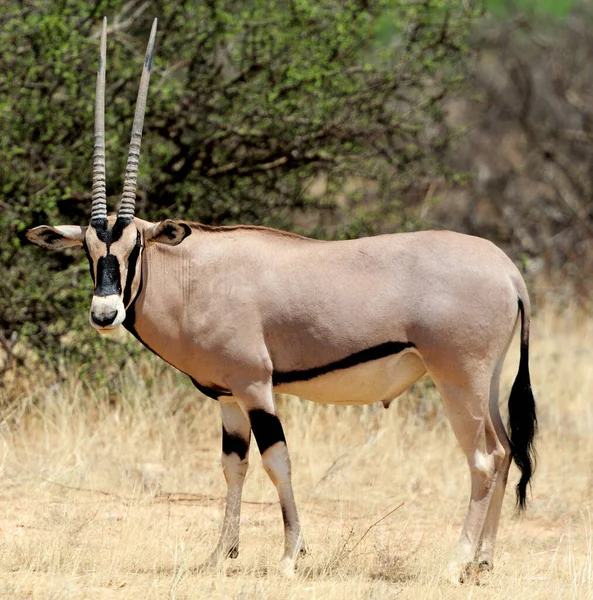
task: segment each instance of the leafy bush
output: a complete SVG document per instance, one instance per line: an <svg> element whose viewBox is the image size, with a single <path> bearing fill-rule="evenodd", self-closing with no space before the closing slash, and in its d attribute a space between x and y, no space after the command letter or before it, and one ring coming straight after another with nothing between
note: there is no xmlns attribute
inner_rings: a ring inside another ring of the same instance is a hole
<svg viewBox="0 0 593 600"><path fill-rule="evenodd" d="M107 77L107 191L114 209L120 189L144 49L152 17L160 20L139 177L138 212L144 218L180 217L215 224L242 222L296 228L321 236L348 237L406 227L406 217L397 213L402 193L444 171L443 157L451 136L443 122L442 101L462 76L465 30L478 11L469 2L382 0L296 0L292 2L252 2L232 0L158 0L149 4L132 0L124 6L112 0L89 3L72 0L5 1L0 16L0 118L3 134L0 140L0 234L4 242L0 251L0 340L8 353L15 339L54 357L78 354L78 359L92 367L107 350L85 323L92 282L79 252L50 254L22 244L24 230L43 223L87 223L90 205L94 91L101 15L109 17Z"/></svg>

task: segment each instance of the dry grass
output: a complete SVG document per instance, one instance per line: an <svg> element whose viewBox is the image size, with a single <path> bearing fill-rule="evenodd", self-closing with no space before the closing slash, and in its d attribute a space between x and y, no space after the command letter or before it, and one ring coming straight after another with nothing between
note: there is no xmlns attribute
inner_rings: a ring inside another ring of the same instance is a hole
<svg viewBox="0 0 593 600"><path fill-rule="evenodd" d="M201 399L179 376L151 359L130 367L121 377L121 399L114 409L100 391L92 395L75 375L68 384L57 386L38 381L21 382L2 389L4 412L0 444L2 483L0 498L0 596L8 598L263 598L278 599L489 598L593 598L593 521L590 503L593 496L593 323L567 312L562 316L540 313L534 322L531 369L540 414L539 463L530 510L522 520L513 519L513 494L507 493L493 573L477 585L453 587L445 577L449 552L459 532L470 491L466 464L440 411L438 396L425 382L385 409L380 405L361 408L320 406L288 398L278 400L292 457L295 490L311 554L301 562L295 580L286 580L275 571L282 547L281 518L273 487L264 473L254 447L244 498L241 555L217 571L198 568L215 543L222 517L225 486L219 465L220 427L216 402ZM517 366L517 348L512 349L503 385L505 399ZM370 527L402 502L400 509Z"/></svg>

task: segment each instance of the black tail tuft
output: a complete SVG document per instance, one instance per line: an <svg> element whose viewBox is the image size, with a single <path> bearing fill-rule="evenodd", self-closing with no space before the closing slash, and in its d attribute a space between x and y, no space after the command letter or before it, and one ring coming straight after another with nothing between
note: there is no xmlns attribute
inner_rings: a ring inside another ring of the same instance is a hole
<svg viewBox="0 0 593 600"><path fill-rule="evenodd" d="M536 462L536 455L534 445L534 439L537 432L537 421L535 400L532 392L529 371L529 355L528 330L525 326L525 316L523 303L519 298L519 308L521 312L521 328L522 332L519 370L511 391L508 405L509 413L509 425L511 450L514 461L521 472L521 477L517 487L517 508L520 513L526 506L526 493L529 482L535 470Z"/></svg>

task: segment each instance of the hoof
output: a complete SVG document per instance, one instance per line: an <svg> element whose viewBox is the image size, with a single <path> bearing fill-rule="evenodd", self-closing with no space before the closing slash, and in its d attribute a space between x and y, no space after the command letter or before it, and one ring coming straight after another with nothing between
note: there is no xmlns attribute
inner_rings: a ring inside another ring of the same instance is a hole
<svg viewBox="0 0 593 600"><path fill-rule="evenodd" d="M281 561L279 568L280 572L284 577L292 579L295 575L295 562L293 558L284 556Z"/></svg>
<svg viewBox="0 0 593 600"><path fill-rule="evenodd" d="M487 560L483 560L479 562L478 566L478 570L480 573L489 572L493 570L493 565L491 561Z"/></svg>
<svg viewBox="0 0 593 600"><path fill-rule="evenodd" d="M457 564L451 564L449 568L450 582L456 585L472 583L476 582L478 577L477 566L474 562L461 565Z"/></svg>
<svg viewBox="0 0 593 600"><path fill-rule="evenodd" d="M480 575L488 573L493 570L493 563L489 560L481 560L483 561L467 563L463 565L450 565L450 574L452 583L456 585L461 584L480 584Z"/></svg>
<svg viewBox="0 0 593 600"><path fill-rule="evenodd" d="M207 560L200 565L200 569L204 569L221 568L227 558L236 559L239 555L239 548L238 544L233 546L229 550L225 551L217 547L212 553Z"/></svg>
<svg viewBox="0 0 593 600"><path fill-rule="evenodd" d="M222 562L219 556L213 554L207 559L200 564L198 568L199 571L205 571L217 568L222 564Z"/></svg>

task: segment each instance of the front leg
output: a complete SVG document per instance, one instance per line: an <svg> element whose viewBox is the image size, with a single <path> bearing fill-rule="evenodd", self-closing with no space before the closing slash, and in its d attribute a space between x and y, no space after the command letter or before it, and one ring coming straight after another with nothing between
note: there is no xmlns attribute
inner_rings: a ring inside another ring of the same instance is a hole
<svg viewBox="0 0 593 600"><path fill-rule="evenodd" d="M281 568L285 573L290 574L294 572L294 566L297 555L306 553L306 546L303 539L291 481L291 466L285 438L282 426L276 414L271 382L265 383L252 383L245 389L238 392L233 388L233 394L237 396L248 414L252 430L260 451L264 468L277 489L284 523L285 543L284 552L281 563Z"/></svg>
<svg viewBox="0 0 593 600"><path fill-rule="evenodd" d="M241 501L243 486L248 467L248 459L251 430L250 423L240 406L235 402L221 401L222 427L222 454L221 459L223 471L227 484L227 491L226 506L221 535L217 546L210 559L210 563L215 563L226 557L237 558L239 550L239 540Z"/></svg>

